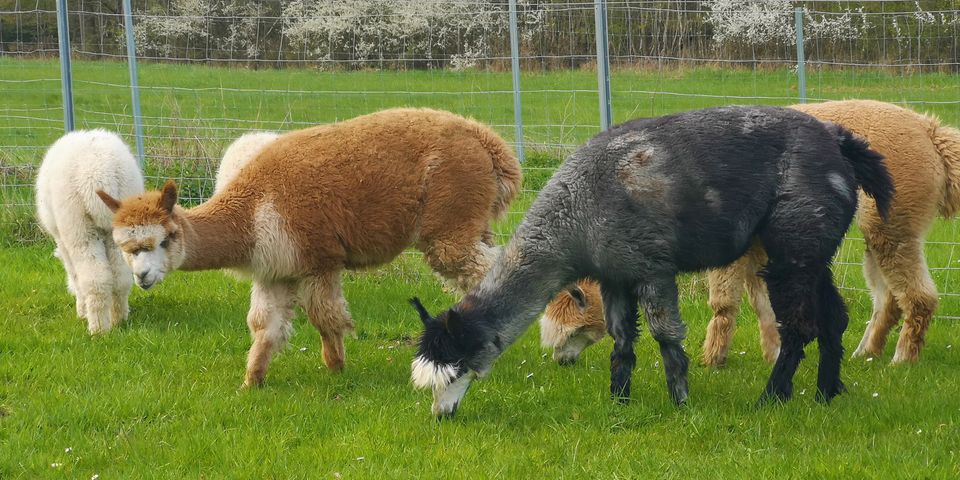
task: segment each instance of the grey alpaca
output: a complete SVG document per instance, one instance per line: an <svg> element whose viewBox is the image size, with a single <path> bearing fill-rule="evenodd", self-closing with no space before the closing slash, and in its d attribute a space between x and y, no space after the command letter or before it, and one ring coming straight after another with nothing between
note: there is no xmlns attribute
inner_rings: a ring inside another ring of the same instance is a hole
<svg viewBox="0 0 960 480"><path fill-rule="evenodd" d="M686 401L688 358L681 345L687 330L679 315L676 274L727 265L741 256L757 236L771 257L764 273L781 331L782 350L760 401L790 398L792 379L806 344L816 338L820 346L818 394L825 401L840 393L841 336L847 325L846 308L833 283L829 266L856 209L858 185L875 198L881 215L885 215L894 189L880 155L846 130L797 111L771 107L724 107L631 121L596 136L569 157L540 193L510 242L480 285L449 310L434 318L413 298L425 327L413 365L413 381L418 387L433 387L435 416L453 416L472 379L487 374L502 351L514 342L555 294L583 276L600 281L606 322L615 343L611 357L611 395L624 401L629 398L639 304L662 354L668 391L676 404Z"/></svg>

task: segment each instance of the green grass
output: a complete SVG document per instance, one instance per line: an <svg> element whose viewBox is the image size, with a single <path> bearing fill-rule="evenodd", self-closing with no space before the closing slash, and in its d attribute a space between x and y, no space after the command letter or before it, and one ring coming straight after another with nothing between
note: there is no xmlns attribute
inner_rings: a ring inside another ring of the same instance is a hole
<svg viewBox="0 0 960 480"><path fill-rule="evenodd" d="M345 285L358 336L347 341L348 368L337 376L323 369L317 332L299 315L290 345L274 358L263 390L238 391L250 342L245 323L249 286L217 272L175 273L151 292L134 291L130 321L110 334L90 339L65 288L63 270L32 226L29 183L44 148L61 134L58 71L54 62L0 59L0 80L39 80L33 84L5 83L0 100L0 202L0 399L0 478L265 478L477 477L684 478L716 477L955 478L960 474L960 341L960 322L939 318L931 328L921 364L889 367L892 344L878 361L845 361L843 375L850 391L828 406L815 403L816 347L811 346L796 378L796 397L785 406L753 407L770 371L760 358L753 313L744 312L727 369L690 368L691 403L679 410L669 402L655 344L646 334L639 338L632 404L621 407L607 395L609 339L587 351L578 366L561 369L539 345L535 326L499 360L490 377L475 384L454 421L437 424L429 415L430 393L413 390L407 378L419 321L405 299L417 295L435 312L454 302L414 253L378 270L347 275ZM148 63L141 68L151 182L166 176L183 177L193 202L210 192L210 177L222 148L243 129L283 129L346 118L389 106L421 105L450 109L495 124L511 139L512 103L508 73L255 71ZM755 103L739 97L768 97L764 103L789 104L796 94L794 76L786 71L617 71L613 78L615 120L724 103ZM577 144L597 131L594 71L524 74L524 112L528 140L548 144ZM824 71L809 74L811 98L867 97L895 101L948 102L960 97L956 76ZM103 126L131 133L124 64L76 62L78 125ZM849 352L858 343L871 307L858 266L863 248L855 230L840 252L835 270L853 319L844 342ZM941 292L957 292L956 225L938 222L926 252ZM506 239L564 150L548 146L534 152L525 166L525 193L496 231ZM698 357L709 312L703 275L681 277L682 312L690 326L687 351ZM931 103L925 107L960 125L960 105ZM960 296L943 295L939 315L960 317ZM696 94L700 97L654 94L650 91Z"/></svg>
<svg viewBox="0 0 960 480"><path fill-rule="evenodd" d="M632 478L652 476L676 478L755 476L862 478L948 478L959 474L960 408L959 400L960 322L935 322L920 365L887 366L892 347L878 362L845 361L843 376L850 390L827 407L814 401L816 348L811 346L796 378L796 397L786 405L756 409L753 405L770 371L760 358L753 316L742 317L727 369L690 368L691 402L679 410L668 401L656 345L646 334L639 337L632 403L621 407L607 396L609 339L587 351L578 366L559 368L539 346L535 326L499 360L490 377L475 384L455 420L438 424L429 414L430 393L412 390L407 377L420 322L404 300L418 294L433 312L453 303L413 253L382 269L347 276L346 291L357 326L357 338L347 340L348 368L338 376L323 369L317 333L300 314L290 345L274 358L264 389L239 392L249 340L244 319L249 287L218 272L175 273L151 292L133 292L131 321L106 336L89 338L64 287L62 271L46 244L1 250L0 339L0 478L182 478L298 478L445 477ZM682 278L682 313L691 325L687 351L698 356L708 312L701 276ZM844 342L849 350L856 344L870 309L866 294L846 292L854 320Z"/></svg>

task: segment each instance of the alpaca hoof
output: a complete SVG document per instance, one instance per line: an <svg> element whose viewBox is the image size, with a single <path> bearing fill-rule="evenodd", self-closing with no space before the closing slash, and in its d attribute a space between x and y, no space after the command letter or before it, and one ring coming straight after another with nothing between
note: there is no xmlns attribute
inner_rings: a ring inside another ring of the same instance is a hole
<svg viewBox="0 0 960 480"><path fill-rule="evenodd" d="M102 335L107 333L110 329L110 324L102 325L88 321L87 327L89 335L94 336Z"/></svg>
<svg viewBox="0 0 960 480"><path fill-rule="evenodd" d="M846 388L842 381L837 381L837 384L826 392L818 388L815 398L818 402L829 404L833 398L842 393L846 392Z"/></svg>
<svg viewBox="0 0 960 480"><path fill-rule="evenodd" d="M710 356L704 355L700 363L705 367L712 368L725 368L727 359L725 356Z"/></svg>
<svg viewBox="0 0 960 480"><path fill-rule="evenodd" d="M688 397L688 393L685 387L681 390L675 391L671 391L671 399L676 406L682 406L686 405Z"/></svg>
<svg viewBox="0 0 960 480"><path fill-rule="evenodd" d="M786 399L781 397L778 395L771 394L764 392L760 397L756 403L756 408L762 408L766 407L770 405L781 405L785 403Z"/></svg>
<svg viewBox="0 0 960 480"><path fill-rule="evenodd" d="M881 354L877 352L872 352L864 348L857 348L851 355L851 359L862 358L877 358L881 356Z"/></svg>
<svg viewBox="0 0 960 480"><path fill-rule="evenodd" d="M782 391L775 391L769 390L764 392L760 397L757 403L757 407L761 407L772 404L782 404L788 401L792 395L792 385L787 387Z"/></svg>
<svg viewBox="0 0 960 480"><path fill-rule="evenodd" d="M244 381L239 388L241 390L248 390L256 388L261 388L263 385L263 379L257 380L248 378L244 380Z"/></svg>
<svg viewBox="0 0 960 480"><path fill-rule="evenodd" d="M898 350L895 354L891 362L891 365L894 365L910 363L917 363L919 360L919 353L913 351L906 353L904 353Z"/></svg>
<svg viewBox="0 0 960 480"><path fill-rule="evenodd" d="M344 370L345 366L345 362L341 359L333 360L329 360L325 358L324 362L327 369L334 373L340 373Z"/></svg>

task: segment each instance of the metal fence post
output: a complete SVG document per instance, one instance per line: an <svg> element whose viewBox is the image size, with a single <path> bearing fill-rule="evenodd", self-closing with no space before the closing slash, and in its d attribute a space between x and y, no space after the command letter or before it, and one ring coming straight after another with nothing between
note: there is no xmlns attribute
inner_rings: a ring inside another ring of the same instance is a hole
<svg viewBox="0 0 960 480"><path fill-rule="evenodd" d="M598 86L601 130L608 130L612 123L612 113L610 87L608 36L606 0L595 0L595 16L596 30Z"/></svg>
<svg viewBox="0 0 960 480"><path fill-rule="evenodd" d="M124 20L124 24L126 36L126 43L130 80L131 96L136 143L138 155L138 161L142 171L145 167L144 138L143 134L142 119L139 93L138 76L132 14L131 0L123 0Z"/></svg>
<svg viewBox="0 0 960 480"><path fill-rule="evenodd" d="M59 45L63 111L65 132L69 133L75 129L72 88L72 71L70 53L70 45L69 24L67 14L67 4L66 0L57 0L57 21Z"/></svg>
<svg viewBox="0 0 960 480"><path fill-rule="evenodd" d="M525 156L523 139L522 104L520 92L519 37L518 36L516 0L509 0L509 19L511 54L511 61L515 127L515 137L516 151L518 158L521 163L525 160Z"/></svg>
<svg viewBox="0 0 960 480"><path fill-rule="evenodd" d="M797 60L798 83L799 99L800 103L806 103L807 98L806 93L805 62L803 24L803 8L797 7L795 10L795 30L796 38Z"/></svg>

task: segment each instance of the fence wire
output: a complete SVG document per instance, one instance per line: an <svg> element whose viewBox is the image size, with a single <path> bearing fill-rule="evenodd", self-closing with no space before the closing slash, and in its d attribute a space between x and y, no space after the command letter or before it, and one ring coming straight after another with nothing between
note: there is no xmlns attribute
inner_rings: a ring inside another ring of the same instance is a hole
<svg viewBox="0 0 960 480"><path fill-rule="evenodd" d="M175 177L186 205L198 204L212 194L213 177L224 147L244 132L258 130L284 131L348 118L394 106L425 106L450 110L490 124L509 140L515 140L507 2L490 0L233 0L149 0L133 2L149 187ZM803 8L808 100L868 98L888 101L938 115L947 124L960 125L960 6L959 0L838 2L769 0L647 1L607 1L609 56L614 121L732 103L790 105L799 101L794 8ZM515 221L562 156L599 131L594 1L517 1L524 145L527 151L525 197L515 205L507 224ZM52 0L0 1L0 245L24 245L41 240L33 215L33 179L45 149L63 133L55 6ZM117 1L73 0L68 2L77 128L105 128L119 132L132 147L134 143L122 15ZM957 226L940 220L934 228L925 250L943 299L941 317L957 318L960 307L960 256L956 255ZM854 231L838 256L836 273L845 289L864 291L861 269L863 241ZM506 226L500 230L501 241L510 233Z"/></svg>

